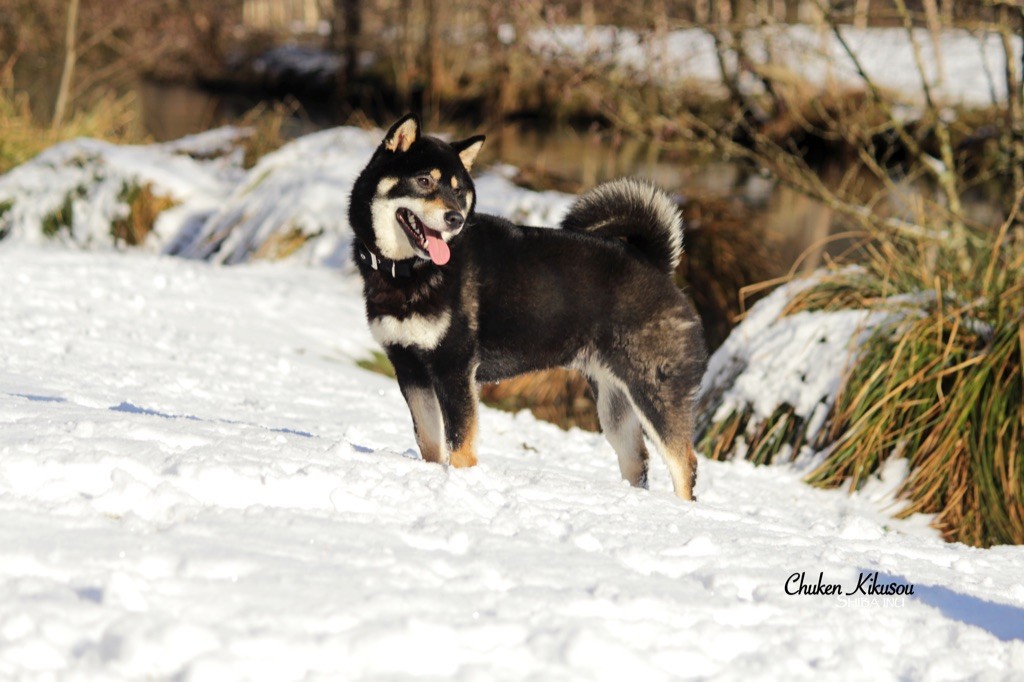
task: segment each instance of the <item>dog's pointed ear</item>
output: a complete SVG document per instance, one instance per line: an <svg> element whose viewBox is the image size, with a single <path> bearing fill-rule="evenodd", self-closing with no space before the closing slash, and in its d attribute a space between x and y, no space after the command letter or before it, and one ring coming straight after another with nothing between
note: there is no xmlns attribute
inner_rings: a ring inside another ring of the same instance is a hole
<svg viewBox="0 0 1024 682"><path fill-rule="evenodd" d="M406 152L418 138L420 125L417 117L413 114L409 113L397 121L389 130L382 143L382 147L392 152Z"/></svg>
<svg viewBox="0 0 1024 682"><path fill-rule="evenodd" d="M478 135L459 142L452 143L452 147L458 154L463 164L467 171L471 170L473 164L485 140L485 136Z"/></svg>

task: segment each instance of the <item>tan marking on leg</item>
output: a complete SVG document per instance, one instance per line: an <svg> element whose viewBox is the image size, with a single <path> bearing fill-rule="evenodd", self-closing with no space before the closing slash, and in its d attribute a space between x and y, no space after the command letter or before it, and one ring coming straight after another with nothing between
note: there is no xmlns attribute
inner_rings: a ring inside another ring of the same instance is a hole
<svg viewBox="0 0 1024 682"><path fill-rule="evenodd" d="M477 459L475 449L475 444L477 432L477 421L475 413L468 426L467 432L461 446L452 452L450 460L451 465L457 468L471 467L477 465Z"/></svg>
<svg viewBox="0 0 1024 682"><path fill-rule="evenodd" d="M663 454L671 475L675 494L683 500L694 501L693 488L696 480L697 462L696 456L690 442L668 444Z"/></svg>

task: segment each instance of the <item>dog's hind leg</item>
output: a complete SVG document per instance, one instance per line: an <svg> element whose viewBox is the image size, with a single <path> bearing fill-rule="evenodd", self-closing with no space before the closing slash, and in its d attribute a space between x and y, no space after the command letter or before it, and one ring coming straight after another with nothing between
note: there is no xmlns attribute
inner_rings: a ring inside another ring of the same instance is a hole
<svg viewBox="0 0 1024 682"><path fill-rule="evenodd" d="M671 475L676 496L691 501L696 478L697 460L692 446L695 395L703 369L702 346L691 356L674 357L665 353L663 345L652 345L645 348L642 338L630 346L632 352L616 354L592 365L591 376L597 379L602 390L607 382L617 388L629 401L645 432L664 459Z"/></svg>
<svg viewBox="0 0 1024 682"><path fill-rule="evenodd" d="M591 379L590 384L595 397L601 427L606 438L617 454L622 477L635 487L648 488L648 454L644 443L642 426L629 397L614 381Z"/></svg>
<svg viewBox="0 0 1024 682"><path fill-rule="evenodd" d="M697 459L693 449L694 422L696 397L706 365L706 353L700 321L688 300L680 299L679 305L651 318L648 323L623 337L618 352L608 358L609 369L624 380L625 387L640 417L647 435L653 442L665 460L671 475L676 496L692 501L697 471Z"/></svg>
<svg viewBox="0 0 1024 682"><path fill-rule="evenodd" d="M631 392L636 408L641 414L647 436L652 440L667 464L673 483L675 494L685 500L694 500L693 490L697 474L697 460L692 443L694 428L694 407L693 390L669 379L662 384L649 386L644 390Z"/></svg>
<svg viewBox="0 0 1024 682"><path fill-rule="evenodd" d="M693 492L696 482L698 462L692 444L692 425L668 433L657 438L659 448L666 462L672 478L674 491L677 496L685 500L696 500Z"/></svg>

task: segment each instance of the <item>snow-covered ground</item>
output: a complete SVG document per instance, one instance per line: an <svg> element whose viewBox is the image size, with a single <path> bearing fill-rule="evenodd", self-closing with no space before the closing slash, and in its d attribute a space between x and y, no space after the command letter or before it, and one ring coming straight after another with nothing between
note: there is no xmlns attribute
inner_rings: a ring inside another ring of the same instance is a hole
<svg viewBox="0 0 1024 682"><path fill-rule="evenodd" d="M599 435L558 429L529 417L483 410L479 468L451 472L419 461L406 408L395 383L354 366L372 350L357 283L347 264L347 196L381 133L341 127L294 140L246 172L235 144L246 132L228 128L166 144L122 147L83 139L59 145L0 178L0 614L0 678L296 679L300 678L583 679L742 677L1010 678L1024 673L1024 548L973 549L941 542L924 517L894 522L892 492L903 476L898 461L857 496L811 489L799 482L800 468L702 462L696 506L672 498L666 470L656 461L651 492L632 490L619 480L614 454ZM838 358L868 317L777 318L785 290L760 303L714 358L707 385L727 405L768 413L785 398L812 421L833 398L842 367L832 362L811 381L790 381L797 343ZM505 166L478 174L479 209L533 224L554 225L573 197L515 187ZM121 254L111 238L110 221L126 215L125 187L145 185L174 200L142 248ZM913 598L789 595L786 581L796 572L853 590L862 571L916 585ZM245 263L295 232L309 239L286 263ZM57 210L65 222L49 237L43 228Z"/></svg>
<svg viewBox="0 0 1024 682"><path fill-rule="evenodd" d="M395 383L353 365L372 348L355 279L350 271L261 263L230 268L143 253L78 252L9 242L0 253L0 679L461 679L1019 679L1024 673L1024 547L978 549L944 543L919 519L893 521L881 506L892 480L853 496L809 488L788 468L701 461L697 504L674 499L663 463L654 462L651 491L633 490L619 480L614 454L601 437L483 408L478 468L452 471L418 460L408 414ZM789 595L786 583L795 572L852 590L860 573L877 571L881 581L914 584L911 598Z"/></svg>

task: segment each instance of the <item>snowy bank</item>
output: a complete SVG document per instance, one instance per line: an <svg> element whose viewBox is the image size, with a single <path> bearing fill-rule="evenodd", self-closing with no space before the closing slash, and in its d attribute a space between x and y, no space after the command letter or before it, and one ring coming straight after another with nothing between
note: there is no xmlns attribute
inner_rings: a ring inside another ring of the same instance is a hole
<svg viewBox="0 0 1024 682"><path fill-rule="evenodd" d="M149 185L155 194L169 198L180 205L160 218L145 246L154 251L180 231L182 225L210 213L240 179L241 156L235 148L238 141L248 133L242 129L224 128L166 143L141 146L117 145L95 139L79 139L55 145L28 162L0 176L0 206L6 207L0 214L0 238L35 244L55 242L87 248L111 248L114 244L112 224L129 213L126 198L131 189Z"/></svg>
<svg viewBox="0 0 1024 682"><path fill-rule="evenodd" d="M148 186L154 194L172 199L174 206L160 214L144 246L149 250L231 264L257 257L291 257L306 263L336 265L346 262L351 233L347 221L349 195L353 182L381 140L382 132L342 126L301 137L265 156L248 172L241 167L241 153L232 143L248 133L229 127L167 144L120 146L94 140L76 140L59 144L0 177L0 235L6 242L57 243L91 249L110 250L117 246L111 225L128 214L127 189ZM512 169L501 166L477 174L479 211L506 216L525 223L550 226L556 224L574 197L556 192L534 192L515 186L509 179Z"/></svg>
<svg viewBox="0 0 1024 682"><path fill-rule="evenodd" d="M650 492L620 482L614 453L600 435L559 429L529 417L481 409L480 467L450 471L418 460L410 420L396 383L356 368L351 361L371 348L356 278L334 270L261 263L228 268L141 253L89 253L12 244L0 253L0 679L489 679L1013 679L1024 675L1024 546L980 550L943 542L919 520L893 521L869 495L811 489L789 468L702 461L695 505L674 498L663 462L653 461ZM914 596L895 598L786 594L798 574L854 590L860 575L879 571L879 581L914 584Z"/></svg>
<svg viewBox="0 0 1024 682"><path fill-rule="evenodd" d="M923 105L925 98L914 52L916 43L932 95L939 104L983 107L1006 100L1005 55L999 33L949 28L940 29L936 40L928 29L916 27L910 35L904 28L857 27L846 25L839 30L866 74L901 103ZM662 35L613 26L584 27L573 23L529 30L522 40L527 49L551 61L568 61L585 67L620 68L639 81L672 85L688 82L711 86L726 95L713 34L702 27L670 31ZM777 24L739 32L745 54L763 72L784 80L798 80L820 88L863 89L864 83L853 60L830 29L804 24ZM254 62L254 73L276 80L291 79L317 87L332 79L341 61L337 54L324 50L286 46L272 50ZM747 92L763 92L763 82L745 75L739 86ZM1021 62L1022 42L1016 35L1010 37L1014 63ZM724 61L731 74L737 69L737 54L726 47ZM512 25L502 25L501 36L507 45L516 38ZM724 37L725 46L732 38Z"/></svg>
<svg viewBox="0 0 1024 682"><path fill-rule="evenodd" d="M911 37L902 28L857 28L845 25L840 31L867 75L881 88L892 93L898 101L916 105L924 102L924 94L914 54L914 43L920 51L927 81L937 102L948 105L985 106L1006 100L1005 57L999 33L973 34L963 29L943 29L936 43L927 29L915 29ZM712 33L696 28L673 31L660 36L605 25L589 30L581 26L559 26L530 32L526 42L534 50L552 59L566 59L628 70L634 77L666 84L693 81L722 86L722 77ZM785 70L795 78L819 87L836 86L861 90L865 85L852 59L831 31L797 23L745 30L741 35L745 53L756 65L777 78ZM761 91L763 84L756 78L746 78L740 85L749 92ZM1020 37L1011 37L1015 64L1021 61L1022 46ZM728 50L724 58L731 73L737 68L737 54Z"/></svg>

